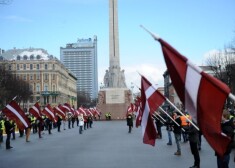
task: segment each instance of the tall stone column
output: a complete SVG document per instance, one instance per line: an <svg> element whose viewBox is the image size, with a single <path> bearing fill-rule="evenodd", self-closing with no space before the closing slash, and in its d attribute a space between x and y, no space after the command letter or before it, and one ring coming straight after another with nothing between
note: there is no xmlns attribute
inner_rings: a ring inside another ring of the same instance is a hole
<svg viewBox="0 0 235 168"><path fill-rule="evenodd" d="M114 68L120 68L119 48L119 40L118 23L118 17L117 4L117 0L109 0L109 64L110 68L116 67Z"/></svg>
<svg viewBox="0 0 235 168"><path fill-rule="evenodd" d="M119 48L119 42L118 23L118 7L117 0L109 0L109 70L107 70L104 79L104 83L105 87L110 88L126 88L124 70L121 71L120 65Z"/></svg>
<svg viewBox="0 0 235 168"><path fill-rule="evenodd" d="M97 108L102 114L101 118L103 119L105 118L105 114L109 113L112 115L112 119L124 119L126 116L126 111L132 99L132 95L130 91L126 86L125 79L124 70L121 70L120 66L119 45L118 21L118 9L117 0L109 0L109 68L106 72L104 78L104 88L103 88L99 91Z"/></svg>

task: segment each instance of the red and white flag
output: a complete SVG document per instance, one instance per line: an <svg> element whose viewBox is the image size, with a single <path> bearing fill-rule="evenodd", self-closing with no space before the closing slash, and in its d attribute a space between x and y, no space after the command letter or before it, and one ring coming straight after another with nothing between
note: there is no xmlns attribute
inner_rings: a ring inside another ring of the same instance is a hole
<svg viewBox="0 0 235 168"><path fill-rule="evenodd" d="M55 123L56 122L56 118L54 112L54 111L50 105L49 103L43 110L42 113L46 115L51 121Z"/></svg>
<svg viewBox="0 0 235 168"><path fill-rule="evenodd" d="M79 113L83 114L83 116L87 116L86 110L82 107L79 107L78 111L79 109Z"/></svg>
<svg viewBox="0 0 235 168"><path fill-rule="evenodd" d="M66 115L66 113L65 115L66 109L60 104L56 107L54 107L54 112L61 116L63 120L64 118L65 120Z"/></svg>
<svg viewBox="0 0 235 168"><path fill-rule="evenodd" d="M41 118L41 111L40 106L38 102L37 102L29 109L29 113L31 113L34 117L39 118Z"/></svg>
<svg viewBox="0 0 235 168"><path fill-rule="evenodd" d="M137 110L135 116L136 114L136 127L137 129L140 125L141 127L142 113L142 105L141 98L138 96L136 99L135 103L137 107Z"/></svg>
<svg viewBox="0 0 235 168"><path fill-rule="evenodd" d="M71 108L70 104L66 103L65 102L63 106L66 110L66 112L71 112L72 111Z"/></svg>
<svg viewBox="0 0 235 168"><path fill-rule="evenodd" d="M31 125L30 124L30 123L27 117L24 112L17 103L16 101L12 100L6 107L2 109L2 112L10 119L15 121L17 125L18 128L22 130L23 130Z"/></svg>
<svg viewBox="0 0 235 168"><path fill-rule="evenodd" d="M204 72L198 67L194 66L187 58L182 55L166 42L163 40L154 36L154 38L160 42L162 49L167 68L171 78L173 84L180 99L194 120L198 125L204 136L212 148L220 155L224 154L230 141L230 140L226 135L222 133L221 126L221 119L224 105L227 98L230 93L229 87L214 77Z"/></svg>
<svg viewBox="0 0 235 168"><path fill-rule="evenodd" d="M153 146L155 145L155 141L157 137L157 134L152 117L152 115L159 107L165 100L166 99L160 96L159 95L157 91L151 83L143 76L142 75L141 82L141 98L143 107L142 112L143 110L141 123L142 131L143 141L145 144L149 144Z"/></svg>

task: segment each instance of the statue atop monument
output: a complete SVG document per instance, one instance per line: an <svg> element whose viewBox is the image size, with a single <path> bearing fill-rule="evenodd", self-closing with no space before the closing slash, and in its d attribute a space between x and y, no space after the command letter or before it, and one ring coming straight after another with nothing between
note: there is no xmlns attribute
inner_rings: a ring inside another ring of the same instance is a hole
<svg viewBox="0 0 235 168"><path fill-rule="evenodd" d="M124 70L121 70L120 66L119 47L119 42L118 23L118 19L117 4L117 0L109 0L109 70L106 70L106 72L104 78L104 86L108 88L126 88L125 77Z"/></svg>

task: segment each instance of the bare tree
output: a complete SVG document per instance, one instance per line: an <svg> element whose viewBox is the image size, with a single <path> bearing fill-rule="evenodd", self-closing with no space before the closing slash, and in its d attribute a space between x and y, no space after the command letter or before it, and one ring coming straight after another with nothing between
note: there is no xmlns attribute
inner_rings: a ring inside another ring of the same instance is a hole
<svg viewBox="0 0 235 168"><path fill-rule="evenodd" d="M209 67L210 65L213 72L214 72L214 76L229 86L229 87L234 95L235 91L235 48L232 48L232 46L235 46L232 42L229 46L229 47L227 46L224 50L209 56L206 61L206 63ZM227 101L227 106L230 107L230 100Z"/></svg>
<svg viewBox="0 0 235 168"><path fill-rule="evenodd" d="M16 96L19 98L16 98L20 101L26 102L30 97L32 94L31 89L30 91L29 85L26 81L18 79L16 79L15 75L14 75L9 71L8 71L3 67L5 66L0 66L0 105L2 107L5 105Z"/></svg>

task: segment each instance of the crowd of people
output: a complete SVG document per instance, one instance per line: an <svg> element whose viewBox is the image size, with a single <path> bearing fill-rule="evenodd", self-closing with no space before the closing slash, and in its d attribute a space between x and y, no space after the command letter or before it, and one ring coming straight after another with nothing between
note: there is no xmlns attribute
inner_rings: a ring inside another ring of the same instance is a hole
<svg viewBox="0 0 235 168"><path fill-rule="evenodd" d="M7 117L3 114L1 112L0 117L0 146L5 140L6 150L8 150L14 147L11 146L11 140L15 140L16 138L16 132L19 132L19 137L21 138L25 136L25 140L26 142L30 142L30 135L31 133L36 134L38 134L39 138L42 138L42 135L47 133L48 131L48 134L52 134L52 129L57 129L58 132L61 132L61 125L63 125L63 130L75 128L75 126L79 127L79 133L82 134L84 130L91 128L92 128L93 122L93 116L91 115L85 115L81 114L77 116L73 116L72 113L67 113L66 118L64 119L60 116L57 113L57 120L58 121L54 122L44 115L40 118L36 118L32 115L28 113L26 113L27 116L30 122L29 126L23 130L18 129L15 122ZM6 135L6 139L4 139L4 135Z"/></svg>
<svg viewBox="0 0 235 168"><path fill-rule="evenodd" d="M177 150L174 154L178 156L182 155L181 150L181 142L185 143L189 142L191 152L194 158L194 164L189 168L199 168L200 166L200 156L199 152L201 149L201 142L202 132L198 129L197 124L193 121L191 116L186 112L182 116L180 112L175 111L171 113L170 117L167 116L162 113L158 112L153 115L153 119L154 119L156 125L156 129L158 134L158 138L161 139L162 137L162 132L161 130L163 126L167 126L166 127L168 138L167 146L168 145L172 145L173 143L172 138L172 134L174 135L176 144ZM217 164L218 168L228 168L229 163L230 159L230 154L233 148L235 148L235 120L234 111L226 109L224 109L221 122L221 128L223 133L230 137L231 141L224 155L222 156L221 156L216 153L215 154L217 158ZM234 163L235 161L235 152L234 154Z"/></svg>

